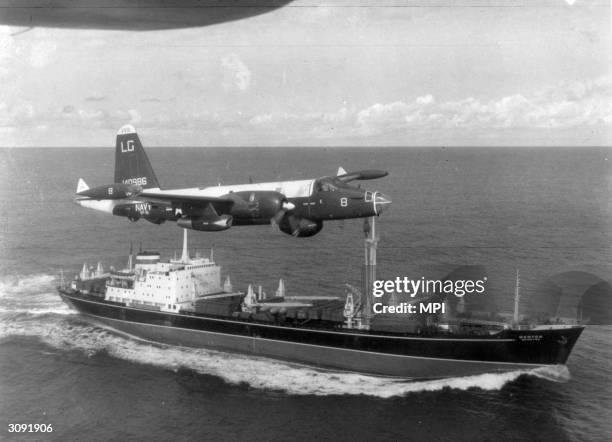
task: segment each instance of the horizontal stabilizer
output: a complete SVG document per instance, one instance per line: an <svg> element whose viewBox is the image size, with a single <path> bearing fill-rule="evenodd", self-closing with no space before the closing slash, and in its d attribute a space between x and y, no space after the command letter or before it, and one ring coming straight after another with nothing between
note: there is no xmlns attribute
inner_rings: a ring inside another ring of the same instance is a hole
<svg viewBox="0 0 612 442"><path fill-rule="evenodd" d="M89 189L89 187L86 183L82 178L79 178L77 188L76 193L79 193Z"/></svg>

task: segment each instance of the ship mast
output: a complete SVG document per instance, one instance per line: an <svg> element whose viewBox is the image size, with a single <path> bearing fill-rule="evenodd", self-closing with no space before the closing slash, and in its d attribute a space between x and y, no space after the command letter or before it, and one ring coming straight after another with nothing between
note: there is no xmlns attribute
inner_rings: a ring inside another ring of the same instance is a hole
<svg viewBox="0 0 612 442"><path fill-rule="evenodd" d="M515 295L514 300L514 310L513 321L515 325L518 325L519 321L519 312L520 290L520 282L519 271L517 268L516 273Z"/></svg>
<svg viewBox="0 0 612 442"><path fill-rule="evenodd" d="M364 231L365 237L364 242L365 254L364 277L363 295L366 299L362 299L362 316L363 320L362 327L369 330L372 316L372 291L374 282L376 279L376 256L378 239L376 235L376 217L370 217L365 219L364 224Z"/></svg>
<svg viewBox="0 0 612 442"><path fill-rule="evenodd" d="M183 247L181 259L181 262L186 263L188 263L190 259L189 257L188 246L187 229L183 229Z"/></svg>
<svg viewBox="0 0 612 442"><path fill-rule="evenodd" d="M130 248L128 260L128 271L131 272L133 271L133 244L131 240L130 242Z"/></svg>

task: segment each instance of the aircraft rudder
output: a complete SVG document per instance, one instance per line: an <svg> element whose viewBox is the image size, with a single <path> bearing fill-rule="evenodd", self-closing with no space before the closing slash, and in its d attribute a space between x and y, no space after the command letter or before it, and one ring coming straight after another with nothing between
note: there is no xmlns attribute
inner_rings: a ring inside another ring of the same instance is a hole
<svg viewBox="0 0 612 442"><path fill-rule="evenodd" d="M139 185L145 188L156 188L160 187L152 167L143 147L135 128L131 125L124 125L118 130L116 140L115 165L115 175L114 179L115 183L132 184Z"/></svg>

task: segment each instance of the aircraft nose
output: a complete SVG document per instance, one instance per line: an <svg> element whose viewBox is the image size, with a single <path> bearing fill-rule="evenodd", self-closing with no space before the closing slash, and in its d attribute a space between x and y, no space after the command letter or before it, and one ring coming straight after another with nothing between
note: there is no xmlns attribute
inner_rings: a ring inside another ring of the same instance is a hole
<svg viewBox="0 0 612 442"><path fill-rule="evenodd" d="M380 192L376 192L375 194L374 201L374 209L377 215L380 215L386 208L388 206L392 203L392 201L390 197Z"/></svg>

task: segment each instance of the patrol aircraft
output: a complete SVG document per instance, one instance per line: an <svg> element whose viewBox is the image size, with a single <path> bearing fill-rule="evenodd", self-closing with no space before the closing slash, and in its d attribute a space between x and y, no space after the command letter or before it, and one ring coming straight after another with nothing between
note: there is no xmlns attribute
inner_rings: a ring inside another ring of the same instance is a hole
<svg viewBox="0 0 612 442"><path fill-rule="evenodd" d="M381 178L387 175L387 171L373 170L364 170L348 173L340 168L337 175L311 179L274 182L173 189L162 189L159 183L134 127L127 125L118 130L116 141L114 183L91 188L80 178L78 183L75 202L82 206L124 217L134 222L142 218L157 225L167 221L175 221L179 227L201 231L223 231L233 226L271 224L284 233L298 237L308 237L316 234L323 228L323 221L376 216L391 204L391 199L383 193L349 185L351 181Z"/></svg>

